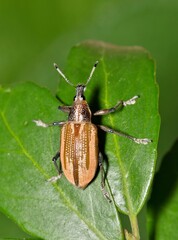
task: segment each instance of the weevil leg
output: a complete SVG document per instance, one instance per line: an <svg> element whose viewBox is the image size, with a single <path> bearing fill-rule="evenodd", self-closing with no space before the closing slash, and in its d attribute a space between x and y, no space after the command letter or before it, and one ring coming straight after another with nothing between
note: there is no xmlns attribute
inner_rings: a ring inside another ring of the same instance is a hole
<svg viewBox="0 0 178 240"><path fill-rule="evenodd" d="M132 105L136 103L136 101L139 97L140 96L135 96L130 99L126 101L121 100L119 101L118 102L114 107L107 109L99 110L94 113L94 115L105 115L116 111L121 109L121 108L126 106L128 105Z"/></svg>
<svg viewBox="0 0 178 240"><path fill-rule="evenodd" d="M59 167L57 164L57 160L60 159L60 154L60 152L55 153L57 154L52 158L52 160L56 169L58 173L58 175L56 176L54 176L47 181L51 182L55 182L59 179L61 178L62 174L62 172L60 166L60 160L59 161Z"/></svg>
<svg viewBox="0 0 178 240"><path fill-rule="evenodd" d="M57 154L52 158L52 160L57 171L60 176L61 172L60 166L57 165L57 161L60 157L60 152L55 153ZM60 165L60 161L59 159L59 163Z"/></svg>
<svg viewBox="0 0 178 240"><path fill-rule="evenodd" d="M116 134L123 137L127 138L133 141L138 144L143 144L145 145L151 142L153 141L147 138L136 138L132 136L126 134L122 132L114 130L108 127L101 125L97 125L99 128L106 132Z"/></svg>
<svg viewBox="0 0 178 240"><path fill-rule="evenodd" d="M99 164L101 175L101 189L104 196L110 203L111 201L111 200L108 193L105 188L105 174L102 162L103 162L103 157L100 151L99 156Z"/></svg>
<svg viewBox="0 0 178 240"><path fill-rule="evenodd" d="M70 106L60 106L57 108L63 112L69 113L72 107Z"/></svg>
<svg viewBox="0 0 178 240"><path fill-rule="evenodd" d="M63 121L50 123L49 124L45 123L41 120L33 120L33 122L35 122L37 126L44 127L44 128L54 126L60 126L61 127L62 126L67 122Z"/></svg>

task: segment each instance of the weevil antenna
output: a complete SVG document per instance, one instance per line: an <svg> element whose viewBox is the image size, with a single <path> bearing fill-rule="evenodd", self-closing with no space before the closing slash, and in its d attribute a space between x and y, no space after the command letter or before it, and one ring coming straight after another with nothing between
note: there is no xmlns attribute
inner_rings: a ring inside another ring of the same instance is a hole
<svg viewBox="0 0 178 240"><path fill-rule="evenodd" d="M62 72L59 68L57 64L55 63L54 62L54 66L58 72L68 84L74 87L76 86L70 82Z"/></svg>
<svg viewBox="0 0 178 240"><path fill-rule="evenodd" d="M92 77L95 70L99 62L97 61L96 61L92 69L88 79L85 85L86 86Z"/></svg>

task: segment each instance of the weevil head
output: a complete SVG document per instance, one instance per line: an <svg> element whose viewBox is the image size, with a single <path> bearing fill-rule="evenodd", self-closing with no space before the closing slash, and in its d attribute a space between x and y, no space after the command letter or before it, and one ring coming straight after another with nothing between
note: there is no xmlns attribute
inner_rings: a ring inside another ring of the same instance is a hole
<svg viewBox="0 0 178 240"><path fill-rule="evenodd" d="M74 97L74 101L69 113L68 117L68 121L83 122L90 122L91 120L91 112L87 102L86 101L84 96L84 92L86 87L86 85L82 84L78 84L76 88L76 96Z"/></svg>
<svg viewBox="0 0 178 240"><path fill-rule="evenodd" d="M80 101L85 100L84 92L86 88L86 86L82 84L78 84L80 85L77 85L76 90L76 96L74 97L74 101L78 101L79 100Z"/></svg>

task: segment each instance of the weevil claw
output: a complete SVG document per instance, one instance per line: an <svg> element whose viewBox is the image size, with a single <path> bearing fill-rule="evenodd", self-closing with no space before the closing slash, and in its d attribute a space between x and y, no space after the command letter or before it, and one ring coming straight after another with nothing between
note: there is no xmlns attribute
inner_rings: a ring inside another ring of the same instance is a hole
<svg viewBox="0 0 178 240"><path fill-rule="evenodd" d="M50 182L54 183L58 181L57 180L61 178L62 174L59 174L61 175L51 177L51 178L46 181Z"/></svg>
<svg viewBox="0 0 178 240"><path fill-rule="evenodd" d="M44 128L48 127L48 124L47 124L40 120L33 120L33 122L35 122L37 126L46 127Z"/></svg>
<svg viewBox="0 0 178 240"><path fill-rule="evenodd" d="M142 139L134 138L134 142L135 142L139 144L144 144L145 145L153 141L151 140L146 138Z"/></svg>
<svg viewBox="0 0 178 240"><path fill-rule="evenodd" d="M135 96L132 98L128 100L123 102L123 104L124 106L131 105L135 104L137 99L140 97L136 95L137 96Z"/></svg>

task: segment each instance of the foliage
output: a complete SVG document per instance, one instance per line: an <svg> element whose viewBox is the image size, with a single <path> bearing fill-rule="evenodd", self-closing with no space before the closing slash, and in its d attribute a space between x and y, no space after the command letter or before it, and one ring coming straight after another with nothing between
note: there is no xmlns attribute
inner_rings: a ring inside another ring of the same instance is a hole
<svg viewBox="0 0 178 240"><path fill-rule="evenodd" d="M65 115L57 111L58 102L48 90L31 83L18 84L10 88L2 88L0 104L1 114L1 122L0 126L2 135L0 146L1 152L0 187L0 208L20 225L26 231L32 235L45 239L67 239L75 239L79 238L86 239L123 239L123 230L119 212L126 214L130 220L133 233L138 235L136 218L148 196L155 169L156 151L159 127L158 102L158 90L155 80L154 63L147 51L139 47L119 47L99 42L88 41L76 46L71 50L65 72L68 78L75 84L79 82L85 82L92 66L95 61L99 59L99 65L91 81L87 86L86 97L93 111L99 108L108 108L116 104L119 99L126 100L138 94L140 97L134 106L128 106L119 113L117 112L96 120L96 124L101 123L113 128L123 131L140 138L149 138L154 141L147 145L139 145L128 140L114 135L99 133L101 150L105 156L105 167L107 171L107 188L112 199L111 205L104 199L100 189L100 177L98 172L95 180L83 191L75 188L68 183L64 177L57 183L52 184L46 181L56 173L50 160L58 148L59 130L54 128L45 129L36 127L32 121L34 119L41 119L46 122L66 119ZM73 88L62 79L59 84L58 97L69 106L75 93Z"/></svg>

